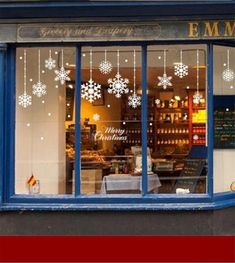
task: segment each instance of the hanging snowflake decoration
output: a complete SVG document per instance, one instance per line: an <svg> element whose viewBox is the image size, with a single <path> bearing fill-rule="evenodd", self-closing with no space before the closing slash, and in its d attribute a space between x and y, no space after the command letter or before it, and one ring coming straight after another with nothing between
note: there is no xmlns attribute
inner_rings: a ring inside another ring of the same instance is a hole
<svg viewBox="0 0 235 263"><path fill-rule="evenodd" d="M96 114L93 115L93 120L95 121L99 121L100 119L100 115L96 113Z"/></svg>
<svg viewBox="0 0 235 263"><path fill-rule="evenodd" d="M108 89L108 93L113 94L115 94L115 97L120 98L122 94L125 94L129 92L129 87L128 89L127 85L129 82L129 80L127 78L123 79L119 72L118 72L112 80L112 78L108 79L109 88Z"/></svg>
<svg viewBox="0 0 235 263"><path fill-rule="evenodd" d="M223 71L222 76L223 80L227 82L229 82L233 80L235 76L235 75L234 71L230 69L229 60L230 62L229 48L227 51L227 68Z"/></svg>
<svg viewBox="0 0 235 263"><path fill-rule="evenodd" d="M64 70L66 69L62 66L59 70L55 70L56 78L55 76L55 81L60 81L61 85L65 84L65 81L70 81L70 77L69 76L70 70Z"/></svg>
<svg viewBox="0 0 235 263"><path fill-rule="evenodd" d="M193 96L193 103L196 104L200 104L200 102L203 97L200 93L199 91L196 91Z"/></svg>
<svg viewBox="0 0 235 263"><path fill-rule="evenodd" d="M40 98L41 97L47 93L46 90L46 85L44 84L40 81L39 81L35 84L34 84L32 88L33 88L33 94Z"/></svg>
<svg viewBox="0 0 235 263"><path fill-rule="evenodd" d="M109 74L112 70L112 64L111 62L107 60L107 52L105 49L105 57L103 61L101 61L101 63L99 65L99 69L102 74Z"/></svg>
<svg viewBox="0 0 235 263"><path fill-rule="evenodd" d="M25 108L26 108L31 105L32 105L32 96L28 95L25 91L23 94L19 96L19 105Z"/></svg>
<svg viewBox="0 0 235 263"><path fill-rule="evenodd" d="M32 86L33 90L33 94L40 98L41 97L46 94L46 85L42 83L40 77L41 79L41 63L40 50L38 50L38 82Z"/></svg>
<svg viewBox="0 0 235 263"><path fill-rule="evenodd" d="M56 67L56 60L53 59L51 55L51 50L49 50L49 58L45 60L45 68L49 69L50 70L51 70Z"/></svg>
<svg viewBox="0 0 235 263"><path fill-rule="evenodd" d="M172 86L171 79L173 78L170 76L168 77L165 72L162 77L158 76L159 81L158 86L162 86L164 90L165 89L168 87L166 86Z"/></svg>
<svg viewBox="0 0 235 263"><path fill-rule="evenodd" d="M230 69L228 68L224 70L222 74L223 80L227 82L229 82L233 80L235 75L233 71Z"/></svg>
<svg viewBox="0 0 235 263"><path fill-rule="evenodd" d="M26 62L27 64L26 50L24 50L24 90L23 94L18 97L18 101L19 105L23 107L23 108L27 108L28 106L32 105L32 96L27 94L27 75L26 68L27 70Z"/></svg>
<svg viewBox="0 0 235 263"><path fill-rule="evenodd" d="M162 77L160 76L158 76L158 81L159 79L158 86L162 87L160 86L164 87L162 88L165 89L168 87L166 86L172 86L171 79L173 78L170 76L168 77L166 73L166 50L164 50L164 72Z"/></svg>
<svg viewBox="0 0 235 263"><path fill-rule="evenodd" d="M133 108L138 108L136 107L141 106L141 96L138 96L136 93L136 55L135 50L134 48L133 57L133 65L134 63L133 70L134 71L133 78L133 94L128 97L128 105L132 107Z"/></svg>
<svg viewBox="0 0 235 263"><path fill-rule="evenodd" d="M81 85L81 96L82 98L87 100L91 103L98 99L102 97L101 92L101 85L94 82L92 78L92 50L90 50L90 79L86 83Z"/></svg>
<svg viewBox="0 0 235 263"><path fill-rule="evenodd" d="M103 60L103 62L102 60L99 66L99 69L102 74L109 74L112 70L112 66L111 62Z"/></svg>
<svg viewBox="0 0 235 263"><path fill-rule="evenodd" d="M91 79L89 81L84 84L81 85L81 96L82 98L87 100L91 103L95 101L97 99L101 98L101 85L96 83Z"/></svg>
<svg viewBox="0 0 235 263"><path fill-rule="evenodd" d="M134 94L128 97L128 105L132 107L133 108L138 108L136 107L141 106L141 96L138 96L135 92Z"/></svg>
<svg viewBox="0 0 235 263"><path fill-rule="evenodd" d="M188 75L188 66L182 63L180 63L174 66L175 72L174 74L180 78L182 78Z"/></svg>
<svg viewBox="0 0 235 263"><path fill-rule="evenodd" d="M182 54L182 49L180 52L180 63L178 63L178 64L174 66L174 70L175 70L174 74L180 78L182 78L188 75L188 66L183 63Z"/></svg>
<svg viewBox="0 0 235 263"><path fill-rule="evenodd" d="M121 74L120 76L119 68L120 64L119 63L119 50L117 50L117 72L115 76L115 78L111 79L113 78L108 79L109 88L108 89L108 93L113 94L115 94L115 97L120 98L122 94L125 94L129 92L129 87L128 89L127 85L129 82L130 81L126 78L122 78Z"/></svg>
<svg viewBox="0 0 235 263"><path fill-rule="evenodd" d="M197 50L197 65L196 69L197 77L197 81L196 85L197 89L193 96L193 103L196 104L200 104L200 102L203 97L201 93L199 91L199 50Z"/></svg>
<svg viewBox="0 0 235 263"><path fill-rule="evenodd" d="M50 70L51 70L56 67L56 63L55 65L56 61L54 59L50 58L49 58L45 60L45 68L49 69Z"/></svg>
<svg viewBox="0 0 235 263"><path fill-rule="evenodd" d="M60 81L61 85L65 84L66 81L70 81L70 76L69 78L70 70L65 70L64 65L64 57L63 48L62 50L62 64L59 70L56 70L54 71L56 75L55 80L56 81Z"/></svg>

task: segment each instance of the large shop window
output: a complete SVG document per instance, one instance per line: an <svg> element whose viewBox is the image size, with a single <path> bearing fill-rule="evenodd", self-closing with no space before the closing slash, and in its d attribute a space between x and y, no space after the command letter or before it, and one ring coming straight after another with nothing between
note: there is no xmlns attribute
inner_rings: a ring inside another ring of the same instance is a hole
<svg viewBox="0 0 235 263"><path fill-rule="evenodd" d="M214 193L222 192L235 191L235 171L234 167L235 153L235 70L234 72L235 64L235 48L230 46L215 46L214 49Z"/></svg>
<svg viewBox="0 0 235 263"><path fill-rule="evenodd" d="M76 68L76 48L68 47L17 48L16 57L16 94L15 193L32 195L43 194L72 194L79 192L83 195L107 195L111 197L115 194L174 194L204 194L208 192L207 130L207 45L150 45L146 50L138 46L110 46L82 47L80 60ZM219 96L223 87L219 85L217 91ZM147 58L147 65L142 62L143 58ZM229 86L228 91L231 96L233 91ZM78 75L81 83L75 83ZM141 189L144 181L147 189ZM229 154L226 150L219 155ZM235 53L231 50L231 60ZM148 155L143 159L142 152ZM141 172L145 168L147 175ZM224 50L218 49L220 55ZM146 158L146 164L141 165ZM80 150L75 152L75 148Z"/></svg>
<svg viewBox="0 0 235 263"><path fill-rule="evenodd" d="M81 194L132 193L141 193L141 169L142 165L141 150L141 95L142 91L141 84L141 47L115 47L82 48L82 68L81 77L82 81L81 92L81 188ZM156 182L158 179L155 175L153 190L157 190Z"/></svg>
<svg viewBox="0 0 235 263"><path fill-rule="evenodd" d="M160 178L161 186L158 193L207 193L207 187L207 94L206 79L207 75L206 62L206 46L202 45L175 45L173 46L148 46L148 118L147 122L148 128L148 145L151 154L150 159L152 164L148 168L148 172L157 174Z"/></svg>
<svg viewBox="0 0 235 263"><path fill-rule="evenodd" d="M66 48L54 47L52 48L18 48L16 54L16 108L15 151L15 190L16 194L65 194L69 192L69 183L72 178L69 177L73 170L73 162L69 161L74 154L75 136L74 138L75 106L74 96L75 82L74 70L75 64L75 48Z"/></svg>

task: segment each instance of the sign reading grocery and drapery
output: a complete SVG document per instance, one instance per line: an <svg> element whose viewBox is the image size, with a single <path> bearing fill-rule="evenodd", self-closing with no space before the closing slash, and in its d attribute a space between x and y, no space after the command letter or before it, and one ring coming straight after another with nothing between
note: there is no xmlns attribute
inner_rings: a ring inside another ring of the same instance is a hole
<svg viewBox="0 0 235 263"><path fill-rule="evenodd" d="M235 20L205 21L170 21L155 23L119 23L73 24L36 24L32 25L28 24L20 25L0 25L0 42L36 42L40 41L47 42L54 42L63 41L67 42L76 41L82 42L87 41L115 41L146 40L176 40L199 39L235 39Z"/></svg>

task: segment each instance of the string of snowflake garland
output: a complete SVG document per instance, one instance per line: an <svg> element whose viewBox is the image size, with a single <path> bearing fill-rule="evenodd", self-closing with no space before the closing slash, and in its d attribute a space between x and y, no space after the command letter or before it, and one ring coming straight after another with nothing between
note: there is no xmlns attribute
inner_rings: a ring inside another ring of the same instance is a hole
<svg viewBox="0 0 235 263"><path fill-rule="evenodd" d="M94 82L94 81L92 78L92 50L90 50L90 79L86 83L81 85L81 96L82 98L87 100L91 103L100 98L101 98L101 85Z"/></svg>
<svg viewBox="0 0 235 263"><path fill-rule="evenodd" d="M172 78L172 76L170 76L168 77L166 73L166 50L164 50L164 72L162 77L160 76L158 76L158 81L159 79L158 86L161 87L162 85L163 89L167 89L167 86L172 86L171 80Z"/></svg>
<svg viewBox="0 0 235 263"><path fill-rule="evenodd" d="M228 48L227 51L227 68L223 71L222 76L223 80L227 82L230 82L234 79L235 75L234 71L230 69L230 52L229 54L230 50Z"/></svg>
<svg viewBox="0 0 235 263"><path fill-rule="evenodd" d="M119 58L119 50L117 50L117 72L114 78L112 78L108 79L109 88L107 89L108 93L113 94L115 94L116 99L117 98L121 98L122 94L126 94L129 92L129 88L126 86L129 84L129 80L127 78L123 78L120 73L120 68L119 70L120 65Z"/></svg>
<svg viewBox="0 0 235 263"><path fill-rule="evenodd" d="M112 69L112 64L111 62L107 60L107 51L105 48L105 56L104 60L101 61L99 65L99 69L101 73L106 75L107 74L111 73Z"/></svg>
<svg viewBox="0 0 235 263"><path fill-rule="evenodd" d="M41 97L47 93L46 89L46 85L45 84L41 82L41 59L40 48L38 51L38 82L32 86L33 92L32 91L33 95L34 95L40 98Z"/></svg>
<svg viewBox="0 0 235 263"><path fill-rule="evenodd" d="M133 79L133 95L130 95L128 98L128 105L132 107L133 108L138 108L136 107L141 106L141 96L138 96L136 93L136 53L134 48L133 57L134 63L133 72L134 70Z"/></svg>
<svg viewBox="0 0 235 263"><path fill-rule="evenodd" d="M45 60L45 68L48 68L46 69L51 70L55 68L56 66L56 60L53 59L51 54L51 50L49 50L49 58Z"/></svg>
<svg viewBox="0 0 235 263"><path fill-rule="evenodd" d="M28 106L32 105L32 96L28 95L27 92L27 67L26 65L27 61L27 57L26 50L24 50L24 89L23 94L18 97L18 101L19 105L23 107L23 108L27 108Z"/></svg>
<svg viewBox="0 0 235 263"><path fill-rule="evenodd" d="M61 86L62 85L65 84L65 81L70 81L70 76L69 78L70 70L65 70L64 65L64 52L62 48L62 64L59 70L54 70L55 74L56 74L55 81L60 81Z"/></svg>
<svg viewBox="0 0 235 263"><path fill-rule="evenodd" d="M175 70L174 74L180 78L182 78L188 75L188 66L183 63L182 53L183 53L181 49L180 54L180 63L174 66L174 70Z"/></svg>
<svg viewBox="0 0 235 263"><path fill-rule="evenodd" d="M202 98L202 94L199 91L199 50L197 50L197 69L196 67L197 73L197 81L196 86L197 84L196 89L197 87L196 91L193 96L193 103L198 104L199 104Z"/></svg>

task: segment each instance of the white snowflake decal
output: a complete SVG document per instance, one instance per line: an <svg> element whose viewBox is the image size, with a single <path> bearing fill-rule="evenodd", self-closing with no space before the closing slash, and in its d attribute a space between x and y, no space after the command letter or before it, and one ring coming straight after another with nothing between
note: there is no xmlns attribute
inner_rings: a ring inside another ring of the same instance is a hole
<svg viewBox="0 0 235 263"><path fill-rule="evenodd" d="M202 98L202 96L199 91L196 91L194 95L193 96L193 103L195 104L199 104Z"/></svg>
<svg viewBox="0 0 235 263"><path fill-rule="evenodd" d="M234 70L232 70L228 68L224 70L222 76L224 81L229 82L233 80L234 79L234 75L235 75L233 71Z"/></svg>
<svg viewBox="0 0 235 263"><path fill-rule="evenodd" d="M136 107L141 106L141 96L138 96L135 92L134 94L128 97L128 105L132 107L133 108L138 108Z"/></svg>
<svg viewBox="0 0 235 263"><path fill-rule="evenodd" d="M23 94L19 96L19 105L25 108L26 108L32 104L32 96L28 95L25 91Z"/></svg>
<svg viewBox="0 0 235 263"><path fill-rule="evenodd" d="M45 60L45 68L49 69L50 70L51 70L56 67L56 60L55 60L50 57L49 58Z"/></svg>
<svg viewBox="0 0 235 263"><path fill-rule="evenodd" d="M54 71L56 75L55 80L56 81L60 81L61 85L65 84L65 81L70 81L70 77L68 76L70 72L70 70L64 70L66 69L62 66L59 70L56 70Z"/></svg>
<svg viewBox="0 0 235 263"><path fill-rule="evenodd" d="M182 78L188 75L188 66L182 63L180 63L176 65L175 64L174 69L175 70L174 74L180 78Z"/></svg>
<svg viewBox="0 0 235 263"><path fill-rule="evenodd" d="M41 97L47 93L46 90L46 85L44 84L40 81L39 81L35 84L34 84L32 88L33 88L33 94L40 98Z"/></svg>
<svg viewBox="0 0 235 263"><path fill-rule="evenodd" d="M172 86L171 80L172 78L170 75L169 78L165 72L162 77L158 76L159 81L158 86L162 86L164 90L165 88L166 90L167 86Z"/></svg>
<svg viewBox="0 0 235 263"><path fill-rule="evenodd" d="M97 99L101 98L101 85L96 83L91 79L89 81L84 84L81 85L81 97L87 100L91 103L95 101Z"/></svg>
<svg viewBox="0 0 235 263"><path fill-rule="evenodd" d="M109 74L112 70L112 66L111 62L107 61L108 60L103 60L99 65L99 69L102 74Z"/></svg>
<svg viewBox="0 0 235 263"><path fill-rule="evenodd" d="M127 78L123 79L121 75L118 72L112 80L112 78L108 79L109 88L108 89L108 93L113 94L115 94L115 97L120 98L122 94L125 94L129 92L127 85L129 82L129 80Z"/></svg>
<svg viewBox="0 0 235 263"><path fill-rule="evenodd" d="M95 121L99 121L100 119L100 115L96 113L96 114L93 115L93 120Z"/></svg>

